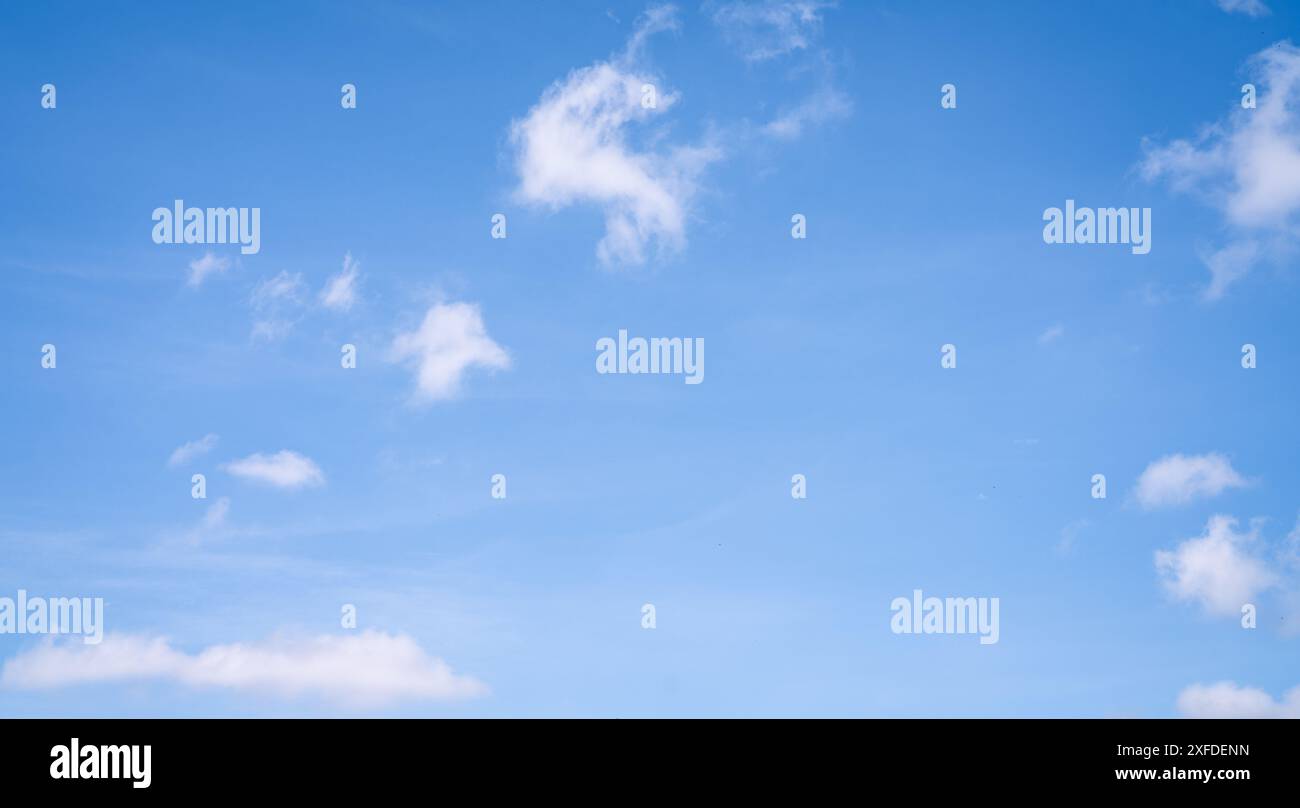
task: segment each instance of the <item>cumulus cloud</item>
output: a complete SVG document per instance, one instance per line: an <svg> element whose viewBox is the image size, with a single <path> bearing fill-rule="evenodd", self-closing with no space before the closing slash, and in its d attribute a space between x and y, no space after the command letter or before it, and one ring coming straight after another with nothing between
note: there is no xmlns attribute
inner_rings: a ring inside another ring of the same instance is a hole
<svg viewBox="0 0 1300 808"><path fill-rule="evenodd" d="M1177 696L1177 709L1183 716L1191 718L1300 718L1300 686L1286 692L1281 700L1276 700L1268 693L1260 689L1242 686L1228 680L1208 685L1194 684L1187 687Z"/></svg>
<svg viewBox="0 0 1300 808"><path fill-rule="evenodd" d="M0 685L8 689L29 690L150 680L199 688L218 688L291 698L314 697L356 708L415 700L460 700L486 695L487 687L472 677L455 673L443 660L428 656L411 637L368 630L353 634L297 639L275 638L261 643L213 645L192 655L174 648L166 638L134 635L107 635L99 645L48 640L8 660L0 674Z"/></svg>
<svg viewBox="0 0 1300 808"><path fill-rule="evenodd" d="M1279 42L1253 56L1248 65L1258 92L1256 109L1235 108L1227 117L1202 129L1198 136L1161 145L1148 139L1143 141L1144 157L1139 170L1148 181L1164 179L1177 191L1195 194L1223 212L1228 243L1201 256L1213 275L1204 295L1207 300L1220 299L1231 284L1245 276L1262 257L1261 244L1268 246L1267 255L1275 260L1293 247L1297 233L1296 217L1300 212L1300 50L1289 42ZM1237 1L1236 6L1245 7L1252 4Z"/></svg>
<svg viewBox="0 0 1300 808"><path fill-rule="evenodd" d="M200 286L208 276L225 272L229 268L230 262L228 258L216 256L213 252L207 252L200 258L189 263L189 270L188 285L195 287Z"/></svg>
<svg viewBox="0 0 1300 808"><path fill-rule="evenodd" d="M1208 522L1202 535L1185 541L1172 551L1158 550L1155 555L1155 567L1167 591L1177 600L1200 603L1207 613L1220 616L1239 615L1243 605L1253 602L1260 593L1279 584L1278 576L1253 552L1258 538L1255 529L1243 533L1236 530L1237 520L1229 516L1215 515Z"/></svg>
<svg viewBox="0 0 1300 808"><path fill-rule="evenodd" d="M1260 0L1216 0L1217 4L1223 11L1231 13L1241 13L1251 17L1261 17L1271 13L1269 8Z"/></svg>
<svg viewBox="0 0 1300 808"><path fill-rule="evenodd" d="M684 246L688 210L704 167L721 155L714 146L673 145L639 148L631 142L632 129L671 110L678 98L666 90L662 82L639 65L647 39L655 33L677 27L675 11L671 6L654 7L642 17L623 54L575 71L550 86L523 119L512 122L510 133L519 181L516 196L524 202L559 209L585 202L599 207L605 218L605 233L597 246L597 256L603 264L643 264L652 241L662 251L675 251ZM654 86L655 105L645 104L645 84Z"/></svg>
<svg viewBox="0 0 1300 808"><path fill-rule="evenodd" d="M258 453L223 464L222 469L229 473L242 478L282 488L297 488L323 485L325 481L324 475L316 463L309 458L290 450L282 450L272 455Z"/></svg>
<svg viewBox="0 0 1300 808"><path fill-rule="evenodd" d="M1151 463L1140 476L1135 491L1136 500L1147 509L1188 503L1197 498L1215 496L1227 489L1247 486L1248 481L1235 471L1226 457L1216 453L1202 455L1169 455Z"/></svg>
<svg viewBox="0 0 1300 808"><path fill-rule="evenodd" d="M749 62L760 62L808 48L820 31L822 23L821 12L834 4L812 0L761 0L757 2L726 2L715 7L712 16L725 38Z"/></svg>
<svg viewBox="0 0 1300 808"><path fill-rule="evenodd" d="M320 300L322 305L327 308L342 311L348 311L354 303L356 298L356 283L359 276L359 267L349 252L344 258L342 271L329 279L320 294Z"/></svg>
<svg viewBox="0 0 1300 808"><path fill-rule="evenodd" d="M200 439L188 442L177 448L171 454L168 461L168 466L173 467L179 466L207 453L217 445L219 439L218 435L209 433Z"/></svg>
<svg viewBox="0 0 1300 808"><path fill-rule="evenodd" d="M428 402L453 398L459 393L463 376L469 368L477 366L493 370L510 368L510 358L507 352L488 335L478 305L465 303L438 303L428 310L421 324L415 331L398 334L390 349L390 359L412 366L416 373L416 402Z"/></svg>

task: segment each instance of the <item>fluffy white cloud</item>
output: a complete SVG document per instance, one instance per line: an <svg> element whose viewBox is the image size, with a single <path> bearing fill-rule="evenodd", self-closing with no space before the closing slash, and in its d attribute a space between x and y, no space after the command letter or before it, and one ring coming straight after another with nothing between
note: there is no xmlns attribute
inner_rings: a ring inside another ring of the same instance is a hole
<svg viewBox="0 0 1300 808"><path fill-rule="evenodd" d="M1229 680L1208 685L1196 684L1186 687L1177 698L1177 710L1186 717L1196 718L1300 718L1300 687L1289 690L1279 702L1265 691L1255 688L1239 686Z"/></svg>
<svg viewBox="0 0 1300 808"><path fill-rule="evenodd" d="M1135 491L1136 500L1146 509L1185 504L1199 497L1213 497L1227 489L1247 486L1248 482L1235 471L1226 457L1216 453L1202 455L1169 455L1151 463L1140 476Z"/></svg>
<svg viewBox="0 0 1300 808"><path fill-rule="evenodd" d="M1260 0L1216 0L1219 7L1223 10L1230 13L1241 13L1253 17L1258 17L1270 14L1270 9Z"/></svg>
<svg viewBox="0 0 1300 808"><path fill-rule="evenodd" d="M761 0L757 2L727 2L715 7L713 20L725 37L747 61L758 62L808 48L819 32L822 24L821 11L833 4L816 0Z"/></svg>
<svg viewBox="0 0 1300 808"><path fill-rule="evenodd" d="M1179 601L1199 602L1208 613L1222 616L1239 615L1243 605L1254 601L1260 593L1279 583L1278 576L1252 552L1257 539L1255 529L1245 533L1236 532L1237 519L1216 514L1208 522L1202 536L1186 540L1172 551L1158 550L1155 555L1155 567L1167 591Z"/></svg>
<svg viewBox="0 0 1300 808"><path fill-rule="evenodd" d="M296 488L322 485L325 481L324 475L316 463L309 458L289 450L282 450L272 455L258 453L223 464L222 469L236 476L282 488Z"/></svg>
<svg viewBox="0 0 1300 808"><path fill-rule="evenodd" d="M479 366L491 369L507 369L510 365L510 358L506 351L488 336L479 307L468 303L439 303L429 309L421 324L415 331L399 334L391 345L390 358L413 366L416 372L416 400L424 402L454 398L459 392L463 375L470 367Z"/></svg>
<svg viewBox="0 0 1300 808"><path fill-rule="evenodd" d="M188 285L197 287L202 284L208 276L224 272L229 268L230 263L228 258L216 256L213 252L207 252L200 258L189 263L189 270Z"/></svg>
<svg viewBox="0 0 1300 808"><path fill-rule="evenodd" d="M215 645L192 654L174 649L166 638L110 634L98 645L49 640L8 660L0 674L0 685L13 689L47 689L89 684L157 680L201 688L223 688L289 697L315 697L350 706L374 706L406 700L459 700L485 695L488 688L472 677L457 674L442 660L428 656L411 637L368 630L356 634L319 636L305 639L276 638L262 643Z"/></svg>
<svg viewBox="0 0 1300 808"><path fill-rule="evenodd" d="M342 271L328 280L320 295L321 304L327 308L343 311L347 311L354 304L356 297L356 282L359 276L359 266L348 252L344 259Z"/></svg>
<svg viewBox="0 0 1300 808"><path fill-rule="evenodd" d="M1195 193L1223 211L1231 242L1203 256L1213 275L1204 297L1211 300L1221 297L1230 284L1244 276L1262 256L1258 242L1267 237L1268 255L1275 259L1293 246L1297 232L1296 217L1300 210L1300 50L1288 42L1280 42L1256 54L1249 63L1258 92L1256 109L1242 109L1239 104L1227 118L1204 128L1196 138L1176 140L1164 146L1144 140L1145 156L1140 168L1146 180L1167 179L1175 190Z"/></svg>
<svg viewBox="0 0 1300 808"><path fill-rule="evenodd" d="M522 201L558 209L583 202L598 205L605 217L605 233L596 250L603 264L640 264L646 261L646 249L652 241L665 251L679 250L685 243L687 210L697 188L697 177L720 153L715 147L682 145L637 149L630 141L630 129L670 110L677 100L655 77L637 67L646 39L655 32L676 28L675 10L666 6L653 8L641 19L622 56L573 71L568 77L551 85L523 119L512 122L510 135L520 182L515 194ZM655 106L643 105L643 86L649 84L656 88Z"/></svg>
<svg viewBox="0 0 1300 808"><path fill-rule="evenodd" d="M216 434L210 433L197 440L188 442L177 448L170 455L167 465L174 467L185 464L194 459L207 453L217 445L219 438Z"/></svg>

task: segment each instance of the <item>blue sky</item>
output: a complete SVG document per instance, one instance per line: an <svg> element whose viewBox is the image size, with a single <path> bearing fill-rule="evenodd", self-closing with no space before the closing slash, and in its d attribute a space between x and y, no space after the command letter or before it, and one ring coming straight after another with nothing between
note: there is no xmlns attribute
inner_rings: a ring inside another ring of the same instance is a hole
<svg viewBox="0 0 1300 808"><path fill-rule="evenodd" d="M77 3L10 7L0 34L0 156L6 203L0 206L0 384L5 450L0 457L0 596L104 597L104 642L0 634L0 715L898 716L1296 715L1297 544L1295 252L1300 160L1298 9L1280 0L981 4L871 0L851 3L279 4L183 9L147 2L91 12ZM892 633L890 602L917 589L935 596L999 598L1000 639ZM1070 199L1082 206L1151 208L1152 249L1043 243L1043 212ZM595 342L618 334L704 339L706 377L597 374ZM261 247L153 243L151 213L180 199L198 207L259 207ZM168 462L178 448L212 435L205 450ZM1259 86L1258 108L1241 108L1243 83ZM1238 602L1257 607L1257 628L1243 628ZM791 475L806 475L807 499L791 497ZM942 345L957 346L957 368L940 367ZM341 345L356 345L357 367L340 367ZM957 108L941 108L941 85L956 86ZM806 216L807 238L791 238L791 215ZM493 214L507 216L507 238L491 238ZM194 473L206 475L206 499L190 496ZM340 625L343 604L356 605L357 628ZM355 110L339 104L345 83L357 87ZM656 86L656 108L638 103L645 82ZM506 498L492 498L492 475L506 475ZM1245 343L1257 346L1257 367L1241 367Z"/></svg>

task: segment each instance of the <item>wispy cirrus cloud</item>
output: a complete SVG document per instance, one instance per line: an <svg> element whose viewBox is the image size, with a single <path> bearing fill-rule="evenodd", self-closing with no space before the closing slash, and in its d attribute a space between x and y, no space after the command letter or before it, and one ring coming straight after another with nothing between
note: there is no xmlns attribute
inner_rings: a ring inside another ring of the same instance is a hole
<svg viewBox="0 0 1300 808"><path fill-rule="evenodd" d="M1224 11L1230 13L1240 13L1252 17L1259 17L1268 15L1272 12L1267 5L1260 0L1216 0L1217 5Z"/></svg>
<svg viewBox="0 0 1300 808"><path fill-rule="evenodd" d="M168 467L176 467L184 464L211 451L217 444L220 436L210 433L199 439L190 441L175 449L168 458Z"/></svg>
<svg viewBox="0 0 1300 808"><path fill-rule="evenodd" d="M359 266L350 253L345 254L342 271L329 279L319 295L320 303L326 308L341 311L348 311L355 302L357 295L357 283L359 276Z"/></svg>
<svg viewBox="0 0 1300 808"><path fill-rule="evenodd" d="M1046 345L1057 341L1064 337L1065 333L1065 326L1059 322L1050 326L1046 329L1038 336L1037 340L1040 345Z"/></svg>
<svg viewBox="0 0 1300 808"><path fill-rule="evenodd" d="M846 94L832 87L827 86L820 89L797 105L780 113L777 117L762 127L763 133L781 140L793 140L799 138L804 132L805 128L846 117L851 113L853 107L851 101Z"/></svg>
<svg viewBox="0 0 1300 808"><path fill-rule="evenodd" d="M356 634L292 638L279 637L255 644L236 643L211 646L192 654L177 649L164 637L108 634L98 646L49 640L6 661L0 676L0 686L17 690L40 690L98 684L157 681L199 688L217 688L289 698L318 698L350 707L373 707L405 701L457 701L487 695L488 687L473 677L455 673L443 660L427 655L410 636L366 630Z"/></svg>
<svg viewBox="0 0 1300 808"><path fill-rule="evenodd" d="M809 48L821 30L823 10L833 7L833 3L810 0L756 0L758 1L718 3L712 6L712 18L727 40L748 62L761 62Z"/></svg>

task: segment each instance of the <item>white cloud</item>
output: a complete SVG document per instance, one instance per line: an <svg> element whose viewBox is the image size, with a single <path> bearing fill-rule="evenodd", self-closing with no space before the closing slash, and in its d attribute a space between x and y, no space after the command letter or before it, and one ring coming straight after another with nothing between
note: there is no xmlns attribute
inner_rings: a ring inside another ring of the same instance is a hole
<svg viewBox="0 0 1300 808"><path fill-rule="evenodd" d="M1254 240L1244 240L1231 243L1224 247L1201 255L1201 260L1211 272L1211 281L1202 294L1204 298L1211 301L1220 299L1231 285L1245 276L1258 261L1260 249Z"/></svg>
<svg viewBox="0 0 1300 808"><path fill-rule="evenodd" d="M286 271L281 271L278 275L263 280L254 288L250 300L251 305L256 309L264 309L273 307L286 302L295 303L300 301L303 285L301 274L297 273L291 274Z"/></svg>
<svg viewBox="0 0 1300 808"><path fill-rule="evenodd" d="M1226 457L1216 453L1192 455L1173 454L1152 462L1139 477L1135 492L1136 500L1147 509L1190 503L1194 498L1215 496L1227 489L1243 487L1249 483L1235 471Z"/></svg>
<svg viewBox="0 0 1300 808"><path fill-rule="evenodd" d="M196 526L182 534L183 539L191 545L197 545L222 534L226 525L231 503L230 497L220 497L207 508L201 520Z"/></svg>
<svg viewBox="0 0 1300 808"><path fill-rule="evenodd" d="M296 488L322 485L325 481L322 471L311 459L290 450L283 450L273 455L256 453L245 458L226 463L222 467L225 471L236 476L282 488Z"/></svg>
<svg viewBox="0 0 1300 808"><path fill-rule="evenodd" d="M206 510L201 526L203 530L208 531L214 530L224 526L229 511L230 503L229 497L220 497Z"/></svg>
<svg viewBox="0 0 1300 808"><path fill-rule="evenodd" d="M1039 335L1038 340L1040 345L1045 345L1053 342L1063 337L1065 333L1065 328L1063 324L1058 323L1049 327Z"/></svg>
<svg viewBox="0 0 1300 808"><path fill-rule="evenodd" d="M166 638L110 634L98 645L49 640L8 660L0 674L0 684L9 689L45 689L92 684L154 680L201 688L222 688L291 698L315 697L353 707L374 706L409 700L461 700L487 694L487 687L474 678L454 673L444 661L428 656L411 637L366 630L356 634L319 636L305 639L276 638L262 643L213 645L193 655L174 649Z"/></svg>
<svg viewBox="0 0 1300 808"><path fill-rule="evenodd" d="M252 291L249 302L257 317L254 322L251 337L255 339L275 340L282 338L290 332L298 320L294 315L301 310L305 287L301 274L282 271L277 275L263 280Z"/></svg>
<svg viewBox="0 0 1300 808"><path fill-rule="evenodd" d="M656 149L636 147L628 141L633 124L646 122L672 108L677 99L660 81L636 65L649 35L677 27L673 7L655 7L642 17L622 56L573 71L568 77L551 85L523 119L512 122L510 135L520 182L515 195L525 202L558 209L581 203L595 203L605 215L605 232L596 249L603 264L643 264L647 248L653 241L661 251L676 251L684 246L688 207L696 191L698 175L721 154L715 147L679 145ZM656 87L656 106L648 108L641 103L646 83Z"/></svg>
<svg viewBox="0 0 1300 808"><path fill-rule="evenodd" d="M217 445L219 438L216 434L210 433L197 440L188 442L177 448L171 454L168 461L168 466L175 467L189 462L194 459L207 453Z"/></svg>
<svg viewBox="0 0 1300 808"><path fill-rule="evenodd" d="M216 256L213 252L207 252L200 258L190 262L188 284L195 287L200 286L209 275L225 272L230 266L229 258Z"/></svg>
<svg viewBox="0 0 1300 808"><path fill-rule="evenodd" d="M1228 680L1208 685L1196 684L1186 687L1177 698L1177 709L1183 716L1191 718L1300 718L1300 687L1289 690L1280 701L1276 701L1266 692L1261 689L1239 686Z"/></svg>
<svg viewBox="0 0 1300 808"><path fill-rule="evenodd" d="M1089 519L1081 519L1070 523L1061 529L1060 536L1057 546L1057 551L1064 555L1068 555L1073 551L1076 541L1080 533L1090 525Z"/></svg>
<svg viewBox="0 0 1300 808"><path fill-rule="evenodd" d="M728 2L717 6L713 14L713 20L725 37L747 61L756 62L763 61L808 48L819 33L822 24L821 11L834 4L812 0L762 0L758 2Z"/></svg>
<svg viewBox="0 0 1300 808"><path fill-rule="evenodd" d="M1270 9L1260 0L1216 0L1217 4L1223 11L1231 13L1241 13L1253 17L1258 17L1270 14Z"/></svg>
<svg viewBox="0 0 1300 808"><path fill-rule="evenodd" d="M1208 522L1202 536L1184 541L1173 551L1156 551L1155 567L1167 591L1177 600L1199 602L1208 613L1221 616L1239 615L1243 605L1253 602L1260 593L1276 585L1279 579L1263 561L1251 553L1257 539L1256 530L1241 534L1235 530L1238 521L1230 516L1214 515Z"/></svg>
<svg viewBox="0 0 1300 808"><path fill-rule="evenodd" d="M1145 155L1139 170L1147 180L1166 179L1176 191L1194 193L1223 212L1230 242L1226 245L1202 256L1212 272L1212 281L1204 296L1211 301L1222 296L1228 286L1245 275L1259 258L1257 243L1261 235L1271 239L1270 257L1275 260L1296 241L1296 217L1300 210L1300 50L1288 42L1279 42L1255 55L1248 63L1258 92L1256 109L1235 108L1225 119L1204 128L1197 137L1159 145L1145 139L1143 145Z"/></svg>
<svg viewBox="0 0 1300 808"><path fill-rule="evenodd" d="M399 334L390 348L390 359L412 365L416 372L416 400L425 402L453 398L459 393L463 374L471 367L479 366L491 369L507 369L510 365L510 358L506 351L489 337L478 306L466 303L439 303L429 309L419 327L415 331Z"/></svg>
<svg viewBox="0 0 1300 808"><path fill-rule="evenodd" d="M806 126L819 124L848 116L852 110L852 103L845 94L833 88L826 87L812 95L799 105L782 113L774 120L763 126L762 131L769 136L784 140L793 140L801 136Z"/></svg>
<svg viewBox="0 0 1300 808"><path fill-rule="evenodd" d="M344 311L349 310L356 300L356 284L359 274L358 270L359 266L354 260L349 252L344 259L342 271L328 280L320 295L320 301L326 308Z"/></svg>

